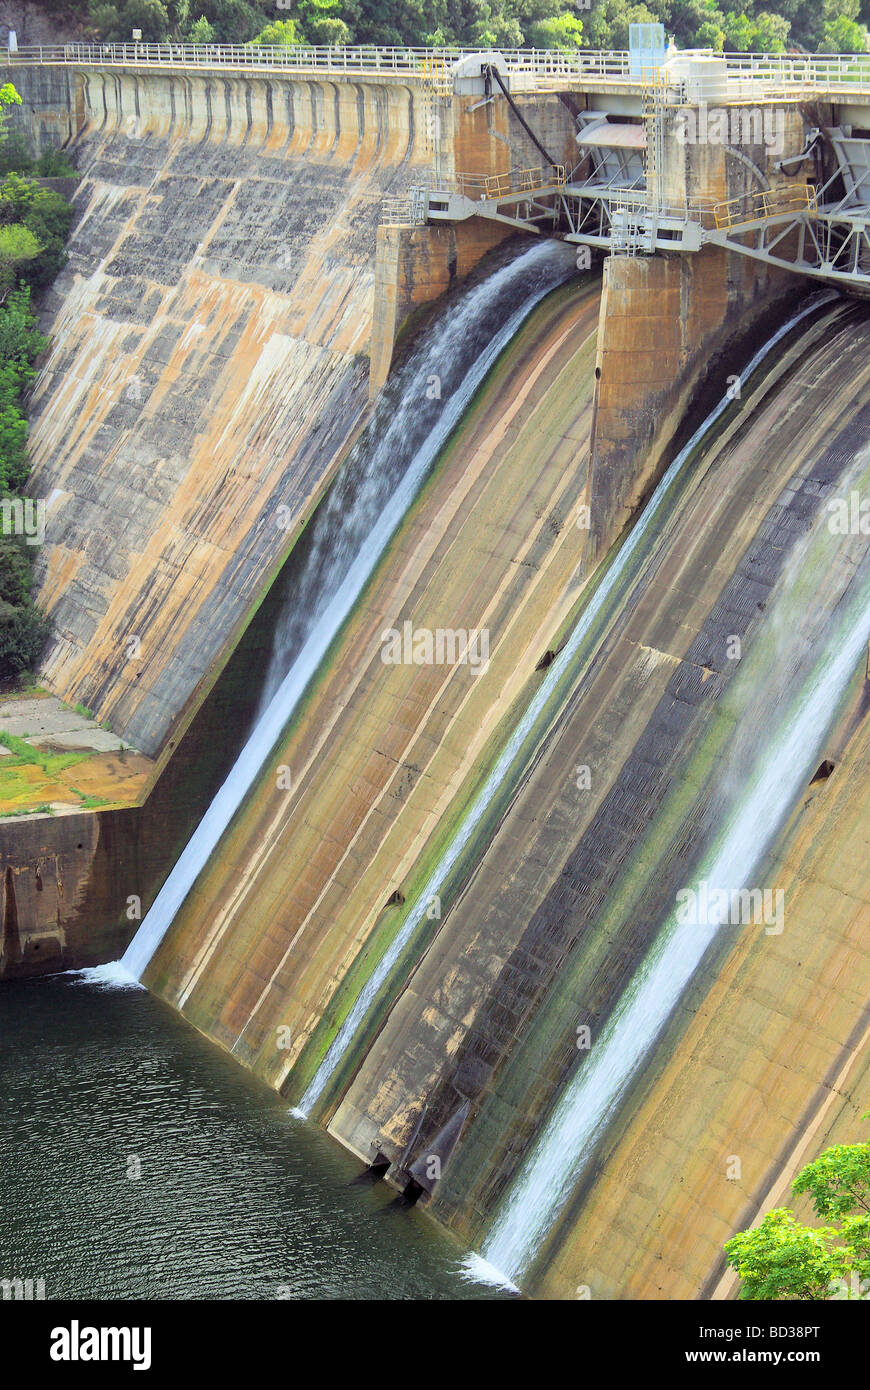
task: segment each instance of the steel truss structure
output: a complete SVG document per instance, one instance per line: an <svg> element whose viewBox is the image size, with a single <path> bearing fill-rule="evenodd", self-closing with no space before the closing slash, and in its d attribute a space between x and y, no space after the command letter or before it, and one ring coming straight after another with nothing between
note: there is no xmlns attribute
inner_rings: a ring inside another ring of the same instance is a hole
<svg viewBox="0 0 870 1390"><path fill-rule="evenodd" d="M839 168L819 189L805 179L726 201L699 198L676 205L664 203L656 194L657 180L636 179L631 185L597 180L573 182L558 166L499 176L499 181L457 179L454 189L414 189L415 221L457 221L480 215L538 235L545 233L614 254L647 255L662 251L697 252L707 243L785 269L870 295L870 141L846 141L837 131L824 134L837 156ZM846 159L846 147L865 146L866 168L855 163L854 149ZM824 202L839 181L846 195ZM810 158L812 140L800 160Z"/></svg>

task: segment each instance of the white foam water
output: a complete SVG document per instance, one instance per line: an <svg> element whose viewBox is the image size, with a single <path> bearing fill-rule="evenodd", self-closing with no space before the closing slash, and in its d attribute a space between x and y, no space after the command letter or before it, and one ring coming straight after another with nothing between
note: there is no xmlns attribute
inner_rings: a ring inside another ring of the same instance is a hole
<svg viewBox="0 0 870 1390"><path fill-rule="evenodd" d="M87 985L105 989L144 989L139 980L126 969L119 960L98 966L76 970L61 972L72 984Z"/></svg>
<svg viewBox="0 0 870 1390"><path fill-rule="evenodd" d="M465 1281L481 1284L508 1292L518 1294L520 1290L517 1285L492 1264L477 1253L471 1252L461 1262L459 1268L460 1277Z"/></svg>

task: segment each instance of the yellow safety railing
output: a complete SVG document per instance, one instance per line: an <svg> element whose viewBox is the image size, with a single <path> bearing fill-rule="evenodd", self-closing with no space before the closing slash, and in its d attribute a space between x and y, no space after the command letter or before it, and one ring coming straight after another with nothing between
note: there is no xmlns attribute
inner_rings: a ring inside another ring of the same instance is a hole
<svg viewBox="0 0 870 1390"><path fill-rule="evenodd" d="M715 230L732 230L741 226L790 214L808 211L813 215L817 210L816 188L808 183L758 191L714 204L711 210Z"/></svg>
<svg viewBox="0 0 870 1390"><path fill-rule="evenodd" d="M424 78L431 82L435 88L440 94L445 95L452 92L452 71L443 57L434 53L425 55L419 62L419 69Z"/></svg>
<svg viewBox="0 0 870 1390"><path fill-rule="evenodd" d="M483 199L500 199L514 195L542 193L557 187L564 187L566 180L566 170L564 165L551 165L520 170L513 170L493 175L480 175L458 174L456 181L458 190L467 196Z"/></svg>

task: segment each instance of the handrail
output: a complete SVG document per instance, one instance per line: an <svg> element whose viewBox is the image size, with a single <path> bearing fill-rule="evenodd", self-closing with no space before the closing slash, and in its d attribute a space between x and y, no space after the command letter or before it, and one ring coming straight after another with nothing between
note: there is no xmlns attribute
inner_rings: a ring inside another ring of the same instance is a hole
<svg viewBox="0 0 870 1390"><path fill-rule="evenodd" d="M77 66L171 66L253 68L264 67L287 71L349 72L415 75L432 80L463 58L481 55L493 59L494 50L415 47L341 46L304 46L233 45L133 42L120 44L75 43L23 46L4 56L9 64L57 64ZM628 52L587 51L570 54L555 50L498 50L498 55L509 72L544 77L600 76L628 78Z"/></svg>
<svg viewBox="0 0 870 1390"><path fill-rule="evenodd" d="M457 193L477 199L502 199L515 194L520 195L564 187L566 180L566 170L564 165L551 164L546 166L506 171L498 174L472 174L458 173L454 179L445 179L438 182L437 191L441 193Z"/></svg>
<svg viewBox="0 0 870 1390"><path fill-rule="evenodd" d="M747 224L807 210L814 214L817 209L816 189L812 184L798 184L757 191L715 204L712 210L715 230L731 230Z"/></svg>
<svg viewBox="0 0 870 1390"><path fill-rule="evenodd" d="M466 58L498 59L510 75L554 79L614 80L641 89L644 78L632 73L628 51L509 49L493 49L362 46L277 46L131 42L121 44L75 43L24 46L5 55L5 63L83 66L261 69L305 73L350 73L414 76L430 82L449 78L451 66ZM730 83L758 85L769 95L774 91L825 91L835 88L870 92L870 54L820 54L814 55L731 53L721 56ZM705 51L699 56L715 56Z"/></svg>

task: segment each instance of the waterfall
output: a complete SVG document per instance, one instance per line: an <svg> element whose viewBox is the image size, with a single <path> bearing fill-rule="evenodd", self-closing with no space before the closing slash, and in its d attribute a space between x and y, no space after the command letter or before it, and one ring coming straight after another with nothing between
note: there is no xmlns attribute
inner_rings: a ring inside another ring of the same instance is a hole
<svg viewBox="0 0 870 1390"><path fill-rule="evenodd" d="M546 241L521 254L478 284L463 291L430 329L377 406L372 421L354 448L315 524L299 586L289 594L290 616L281 629L267 679L266 702L242 751L154 901L120 963L127 977L140 978L197 878L269 756L330 645L352 609L390 539L416 495L428 471L493 362L534 307L551 289L575 272L569 248Z"/></svg>
<svg viewBox="0 0 870 1390"><path fill-rule="evenodd" d="M587 1058L569 1080L547 1123L541 1128L507 1194L482 1252L486 1264L515 1279L524 1274L569 1196L596 1142L725 920L729 909L713 907L697 925L674 913L666 921ZM788 610L781 625L790 634L791 656L787 671L772 682L773 735L761 754L755 754L748 777L696 875L692 890L703 893L702 883L740 888L751 884L809 776L828 727L865 650L870 630L870 587L866 583L839 623L829 621L808 659L801 651L800 613ZM756 740L767 723L758 716L746 734ZM792 698L781 701L780 683L792 678ZM804 601L798 593L793 608Z"/></svg>
<svg viewBox="0 0 870 1390"><path fill-rule="evenodd" d="M621 547L617 557L593 595L559 655L552 662L545 677L423 888L402 926L368 978L332 1042L304 1094L295 1113L308 1116L348 1049L359 1027L387 977L425 914L428 903L444 884L546 706L555 687L612 593L629 570L631 561L642 544L689 458L732 402L727 392L666 470L647 505ZM818 296L777 331L754 356L742 374L744 382L776 346L800 322L836 295Z"/></svg>

